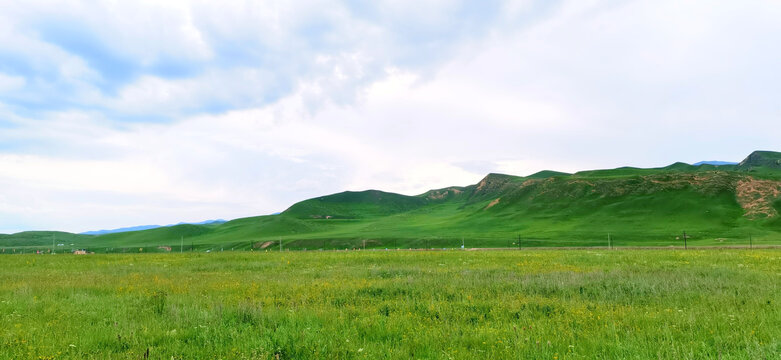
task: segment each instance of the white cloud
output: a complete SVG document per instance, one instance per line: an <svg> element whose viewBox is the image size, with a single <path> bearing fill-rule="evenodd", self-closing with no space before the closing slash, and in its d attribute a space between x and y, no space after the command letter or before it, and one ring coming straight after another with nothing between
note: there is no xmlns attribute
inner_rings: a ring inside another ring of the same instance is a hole
<svg viewBox="0 0 781 360"><path fill-rule="evenodd" d="M22 101L37 96L33 110L59 110L70 108L96 108L118 116L146 116L170 120L203 112L217 113L225 110L258 107L298 92L301 85L312 86L306 102L312 111L327 101L350 104L364 86L383 77L383 69L392 66L413 70L430 68L448 59L451 52L462 45L461 40L481 36L501 10L488 4L477 7L466 1L407 3L396 2L356 3L337 1L297 1L196 3L184 1L101 2L96 3L72 0L57 1L34 1L10 5L0 15L0 61L6 52L15 59L11 64L29 80Z"/></svg>
<svg viewBox="0 0 781 360"><path fill-rule="evenodd" d="M184 1L136 1L132 3L116 2L88 2L73 0L45 1L27 1L27 2L10 6L6 9L4 18L22 27L45 28L51 26L57 29L62 26L66 26L68 30L83 28L88 35L102 40L105 45L121 54L138 59L143 63L150 63L162 57L197 59L208 59L213 55L209 46L203 39L203 35L193 23L192 3Z"/></svg>
<svg viewBox="0 0 781 360"><path fill-rule="evenodd" d="M127 194L136 194L154 192L158 189L171 188L173 184L167 184L163 171L151 167L147 164L133 164L110 161L72 161L31 156L0 155L0 177L7 178L12 178L16 181L45 188L67 191L90 191L101 192L106 191L119 192Z"/></svg>
<svg viewBox="0 0 781 360"><path fill-rule="evenodd" d="M0 92L5 92L17 90L25 85L26 81L25 77L7 75L7 74L0 73Z"/></svg>
<svg viewBox="0 0 781 360"><path fill-rule="evenodd" d="M337 2L234 3L217 7L172 3L163 9L147 4L136 9L104 4L84 21L94 28L106 27L105 38L115 40L116 51L145 64L170 56L200 64L192 75L170 76L145 72L107 92L94 80L102 76L87 60L32 36L18 37L19 21L0 29L0 39L15 48L28 39L35 53L52 55L35 66L51 68L76 86L76 94L64 93L82 106L17 113L11 100L2 97L0 128L0 229L53 228L76 231L143 224L247 216L280 211L298 200L339 191L375 188L415 195L432 188L475 183L489 171L526 175L545 169L566 171L623 166L663 166L675 161L738 160L753 149L777 147L777 137L772 130L781 115L778 103L781 53L774 44L781 31L779 6L769 3L686 2L567 2L541 9L536 2L507 2L503 14L473 34L448 37L455 24L470 25L455 15L450 1L426 3L426 12L398 2L379 3L362 13ZM31 90L30 77L0 69L0 91ZM165 122L120 122L115 117L148 115L170 118ZM136 36L128 28L148 20L151 26ZM227 53L226 48L236 52L235 64L215 60ZM72 4L72 17L89 11L82 5ZM422 32L420 44L407 38L416 31ZM111 23L124 10L130 20Z"/></svg>

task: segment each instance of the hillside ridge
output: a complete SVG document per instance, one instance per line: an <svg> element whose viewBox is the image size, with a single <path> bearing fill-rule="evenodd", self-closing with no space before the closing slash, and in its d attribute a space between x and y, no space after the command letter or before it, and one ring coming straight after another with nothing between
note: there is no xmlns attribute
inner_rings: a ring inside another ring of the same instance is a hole
<svg viewBox="0 0 781 360"><path fill-rule="evenodd" d="M350 246L371 239L370 246L387 246L387 241L413 243L431 239L484 239L490 246L491 239L512 239L522 234L552 246L585 242L601 242L607 234L638 245L658 244L673 241L685 230L688 237L714 243L751 236L758 241L781 241L781 153L757 150L737 165L692 165L679 162L663 167L646 169L626 166L612 169L582 171L572 174L546 170L527 176L489 173L474 185L445 187L410 196L377 190L348 191L312 198L295 203L280 214L236 219L217 225L178 225L173 227L93 236L57 233L56 237L78 245L112 248L130 245L155 245L170 249L172 244L223 244L243 247L256 246L266 248L269 242L287 241L306 249L336 241ZM0 247L21 245L52 246L52 232L27 232L0 236Z"/></svg>

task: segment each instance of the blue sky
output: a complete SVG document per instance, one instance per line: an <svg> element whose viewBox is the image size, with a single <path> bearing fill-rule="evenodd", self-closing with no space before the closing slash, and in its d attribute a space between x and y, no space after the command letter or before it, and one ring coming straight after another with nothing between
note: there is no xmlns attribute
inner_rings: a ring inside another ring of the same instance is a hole
<svg viewBox="0 0 781 360"><path fill-rule="evenodd" d="M414 195L431 188L475 183L489 171L525 175L544 169L571 171L628 165L650 167L681 161L721 160L738 161L754 149L781 150L775 128L781 114L781 49L776 45L781 32L781 5L772 1L378 1L325 1L131 2L34 1L5 4L0 12L0 190L0 233L37 229L82 230L248 216L277 212L302 199L345 190L380 189Z"/></svg>

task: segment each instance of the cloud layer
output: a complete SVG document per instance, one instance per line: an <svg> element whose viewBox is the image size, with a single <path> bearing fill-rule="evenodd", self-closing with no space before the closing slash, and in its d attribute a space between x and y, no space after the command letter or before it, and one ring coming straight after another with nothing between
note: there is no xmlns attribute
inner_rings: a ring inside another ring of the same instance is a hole
<svg viewBox="0 0 781 360"><path fill-rule="evenodd" d="M377 1L370 5L349 1L191 3L89 4L73 1L10 4L0 15L0 187L0 233L32 229L89 230L133 225L248 216L280 211L296 201L332 192L375 188L415 195L431 188L474 183L488 171L526 175L545 168L566 171L627 165L662 166L675 161L736 160L758 148L779 150L774 128L781 114L780 49L774 44L781 33L781 7L773 2L651 1L586 2L582 1L431 2Z"/></svg>

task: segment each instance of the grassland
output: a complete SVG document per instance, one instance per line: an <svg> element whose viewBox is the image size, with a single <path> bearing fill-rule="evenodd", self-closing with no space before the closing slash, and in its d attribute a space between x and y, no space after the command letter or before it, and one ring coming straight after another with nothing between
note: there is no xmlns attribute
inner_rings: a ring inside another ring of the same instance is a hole
<svg viewBox="0 0 781 360"><path fill-rule="evenodd" d="M653 250L451 251L232 252L183 254L37 255L0 256L0 359L141 359L148 350L150 359L307 359L311 358L368 359L465 359L484 358L587 359L775 359L781 355L781 250Z"/></svg>

